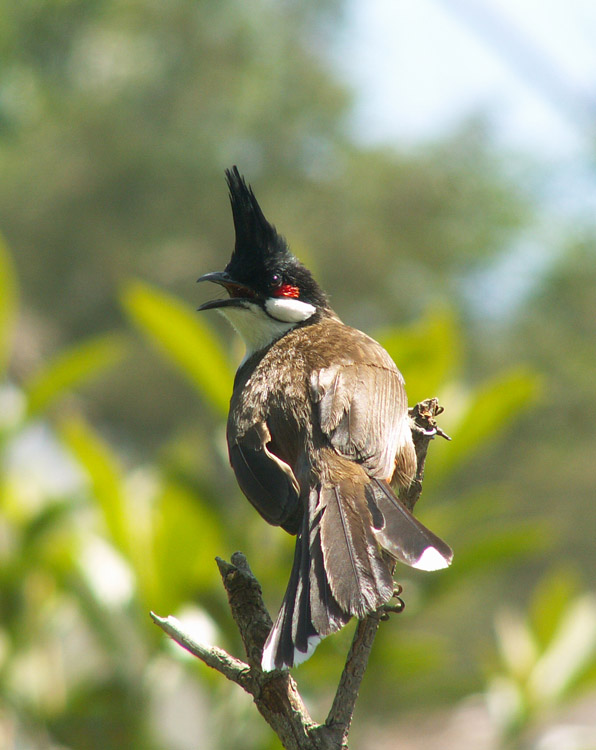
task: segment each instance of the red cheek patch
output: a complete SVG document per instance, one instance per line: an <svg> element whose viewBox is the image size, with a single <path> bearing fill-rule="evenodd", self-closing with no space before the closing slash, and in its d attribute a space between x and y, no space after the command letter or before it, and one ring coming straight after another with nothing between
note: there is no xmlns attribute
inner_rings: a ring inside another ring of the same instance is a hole
<svg viewBox="0 0 596 750"><path fill-rule="evenodd" d="M280 287L273 293L277 297L294 298L298 298L300 293L298 287L288 284L284 284Z"/></svg>

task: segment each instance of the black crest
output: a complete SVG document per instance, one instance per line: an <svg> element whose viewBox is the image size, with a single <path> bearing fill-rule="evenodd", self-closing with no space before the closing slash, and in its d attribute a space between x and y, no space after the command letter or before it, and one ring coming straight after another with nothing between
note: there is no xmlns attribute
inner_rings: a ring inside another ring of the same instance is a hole
<svg viewBox="0 0 596 750"><path fill-rule="evenodd" d="M297 287L300 297L322 308L328 306L326 295L316 282L309 271L291 252L286 241L265 217L251 187L246 182L235 166L225 172L229 191L236 237L234 252L225 270L232 278L265 295L269 292L269 284L273 274L287 282Z"/></svg>
<svg viewBox="0 0 596 750"><path fill-rule="evenodd" d="M229 265L235 267L242 265L244 271L258 272L273 263L278 263L286 258L292 257L285 240L267 220L264 215L251 187L246 182L235 165L230 170L226 170L226 179L228 185L236 237L234 252Z"/></svg>

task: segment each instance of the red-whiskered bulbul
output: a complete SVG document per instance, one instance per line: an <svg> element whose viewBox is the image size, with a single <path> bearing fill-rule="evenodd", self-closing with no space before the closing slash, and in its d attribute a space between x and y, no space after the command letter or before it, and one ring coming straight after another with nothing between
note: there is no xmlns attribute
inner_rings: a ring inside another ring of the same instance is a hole
<svg viewBox="0 0 596 750"><path fill-rule="evenodd" d="M308 658L322 638L340 629L352 616L362 618L390 600L394 590L392 573L396 560L425 571L448 567L453 556L450 547L414 518L397 497L399 488L409 486L416 470L416 456L410 430L404 380L388 353L374 339L342 322L329 305L327 297L308 270L291 253L286 242L265 217L251 189L235 167L226 172L236 236L234 252L224 271L205 274L198 281L212 281L224 287L230 297L205 302L198 310L215 309L223 313L244 340L247 352L236 374L227 425L229 458L241 490L266 521L297 536L294 561L282 606L264 647L262 665L265 671L293 666Z"/></svg>

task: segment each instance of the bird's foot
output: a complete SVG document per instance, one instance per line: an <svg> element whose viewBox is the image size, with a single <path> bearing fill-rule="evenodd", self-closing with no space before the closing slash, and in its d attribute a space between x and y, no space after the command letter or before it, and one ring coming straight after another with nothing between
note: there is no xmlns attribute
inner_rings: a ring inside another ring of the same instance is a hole
<svg viewBox="0 0 596 750"><path fill-rule="evenodd" d="M394 603L389 602L381 606L379 611L380 613L380 621L388 621L391 613L401 613L405 607L405 603L400 596L404 588L400 584L396 584L393 593L392 599Z"/></svg>
<svg viewBox="0 0 596 750"><path fill-rule="evenodd" d="M447 440L451 440L450 436L448 435L437 425L436 418L444 412L444 408L439 405L438 399L432 398L421 402L409 409L409 413L414 440L417 432L421 436L432 439L436 436L442 437Z"/></svg>

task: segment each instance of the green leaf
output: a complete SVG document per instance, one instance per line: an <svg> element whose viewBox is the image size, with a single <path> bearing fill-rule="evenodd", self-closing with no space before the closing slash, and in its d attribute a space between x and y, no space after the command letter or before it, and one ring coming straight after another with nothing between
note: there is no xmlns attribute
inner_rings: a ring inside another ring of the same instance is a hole
<svg viewBox="0 0 596 750"><path fill-rule="evenodd" d="M420 321L406 328L397 328L378 333L378 338L399 367L406 380L409 403L412 405L424 399L435 396L446 382L453 377L462 359L462 343L454 314L448 310L437 310L431 312Z"/></svg>
<svg viewBox="0 0 596 750"><path fill-rule="evenodd" d="M529 615L532 628L540 644L544 648L550 643L565 612L568 608L572 600L579 590L578 578L574 570L569 567L560 567L540 581L533 594L529 610Z"/></svg>
<svg viewBox="0 0 596 750"><path fill-rule="evenodd" d="M227 413L233 380L233 373L228 360L211 331L203 319L178 300L139 281L128 284L122 295L122 303L131 320L142 332L182 373L215 410L223 416Z"/></svg>
<svg viewBox="0 0 596 750"><path fill-rule="evenodd" d="M226 548L223 539L223 530L211 509L197 496L178 484L169 481L163 488L157 499L155 510L154 531L155 535L154 544L156 566L160 573L161 600L151 604L157 606L168 612L174 611L185 601L192 600L196 595L198 589L211 589L217 580L217 570L214 558Z"/></svg>
<svg viewBox="0 0 596 750"><path fill-rule="evenodd" d="M538 658L538 645L534 635L526 619L518 611L504 608L497 615L495 622L496 641L505 674L519 684L524 683L535 666Z"/></svg>
<svg viewBox="0 0 596 750"><path fill-rule="evenodd" d="M596 659L596 596L590 593L576 597L564 610L552 641L536 665L528 686L538 702L548 704L555 703L570 694L593 665Z"/></svg>
<svg viewBox="0 0 596 750"><path fill-rule="evenodd" d="M8 248L0 234L0 371L4 371L9 356L14 325L18 304L18 285L16 275Z"/></svg>
<svg viewBox="0 0 596 750"><path fill-rule="evenodd" d="M124 356L125 346L123 336L109 334L93 338L71 348L60 354L34 375L25 386L29 416L34 416L45 410L54 401L67 392L97 376L108 368L116 364Z"/></svg>
<svg viewBox="0 0 596 750"><path fill-rule="evenodd" d="M70 498L68 499L50 503L44 506L31 518L23 525L22 532L22 543L24 556L30 558L34 553L34 549L45 536L50 534L55 530L62 530L66 528L68 516L76 509L76 505Z"/></svg>
<svg viewBox="0 0 596 750"><path fill-rule="evenodd" d="M445 427L452 438L452 442L438 441L432 456L432 472L429 472L429 481L434 482L466 460L470 458L480 449L496 439L524 411L530 408L538 400L540 380L537 374L523 367L517 367L499 375L479 388L469 399L467 405L456 424Z"/></svg>
<svg viewBox="0 0 596 750"><path fill-rule="evenodd" d="M503 675L496 675L490 679L487 691L487 698L489 705L493 706L493 719L494 726L501 738L500 747L518 747L517 742L513 742L529 721L529 710L526 696L523 689L514 678Z"/></svg>
<svg viewBox="0 0 596 750"><path fill-rule="evenodd" d="M101 509L107 529L115 545L125 553L129 553L129 526L126 509L126 500L123 477L118 459L109 447L82 417L72 417L61 421L58 430L61 438L89 477L92 492Z"/></svg>

